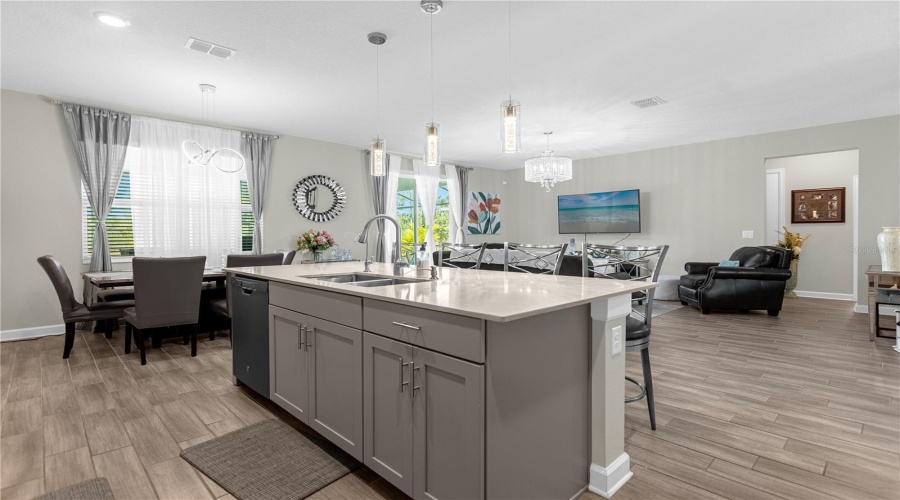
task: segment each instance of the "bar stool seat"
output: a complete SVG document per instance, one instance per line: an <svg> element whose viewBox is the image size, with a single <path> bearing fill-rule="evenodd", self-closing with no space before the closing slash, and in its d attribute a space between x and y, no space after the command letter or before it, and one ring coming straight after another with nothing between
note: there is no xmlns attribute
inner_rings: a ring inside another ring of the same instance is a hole
<svg viewBox="0 0 900 500"><path fill-rule="evenodd" d="M647 338L650 336L651 330L650 326L644 322L635 318L628 316L626 319L626 341L635 341Z"/></svg>

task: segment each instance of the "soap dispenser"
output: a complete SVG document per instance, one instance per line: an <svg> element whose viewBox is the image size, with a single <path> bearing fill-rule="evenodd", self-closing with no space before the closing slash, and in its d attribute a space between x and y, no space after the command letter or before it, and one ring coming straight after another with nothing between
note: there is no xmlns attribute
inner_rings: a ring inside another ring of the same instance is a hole
<svg viewBox="0 0 900 500"><path fill-rule="evenodd" d="M416 278L428 278L430 275L430 261L425 242L420 247L416 254Z"/></svg>

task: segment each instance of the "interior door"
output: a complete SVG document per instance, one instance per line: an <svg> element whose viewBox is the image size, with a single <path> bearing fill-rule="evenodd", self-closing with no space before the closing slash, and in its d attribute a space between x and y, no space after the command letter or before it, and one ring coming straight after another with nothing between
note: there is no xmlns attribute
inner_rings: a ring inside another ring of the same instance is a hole
<svg viewBox="0 0 900 500"><path fill-rule="evenodd" d="M300 420L308 424L309 384L308 358L305 346L308 336L309 317L293 311L269 305L270 347L270 399Z"/></svg>
<svg viewBox="0 0 900 500"><path fill-rule="evenodd" d="M310 329L306 347L309 353L310 367L309 406L310 412L309 425L356 459L362 461L363 436L362 381L362 331L310 316Z"/></svg>
<svg viewBox="0 0 900 500"><path fill-rule="evenodd" d="M369 333L364 332L363 374L364 394L364 463L383 478L408 495L412 495L413 483L413 452L412 399L410 379L413 350L411 345Z"/></svg>
<svg viewBox="0 0 900 500"><path fill-rule="evenodd" d="M412 378L410 382L413 386L414 470L413 499L484 499L484 367L420 348L414 348Z"/></svg>

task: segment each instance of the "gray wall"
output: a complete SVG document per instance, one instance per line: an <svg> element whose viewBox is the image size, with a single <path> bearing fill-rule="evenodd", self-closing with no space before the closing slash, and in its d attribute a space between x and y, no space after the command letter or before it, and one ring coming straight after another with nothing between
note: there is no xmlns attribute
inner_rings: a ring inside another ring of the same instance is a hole
<svg viewBox="0 0 900 500"><path fill-rule="evenodd" d="M878 255L864 250L876 247L875 238L883 226L900 225L900 116L887 117L792 130L574 161L574 180L559 185L550 193L546 193L537 185L524 182L522 170L507 172L506 198L516 210L503 214L507 221L505 239L536 243L566 242L572 236L557 234L557 195L640 188L642 195L643 232L626 239L627 244L670 244L671 248L663 270L664 274L681 274L685 261L720 261L740 246L764 244L765 216L765 163L768 158L854 149L859 149L860 213L859 304L866 304L864 273L867 266L879 263ZM625 235L588 235L588 241L612 243ZM754 230L754 239L742 239L741 230ZM825 250L845 254L845 249ZM582 235L574 235L580 245Z"/></svg>
<svg viewBox="0 0 900 500"><path fill-rule="evenodd" d="M798 232L805 236L812 233L811 238L804 244L799 261L799 272L798 291L843 294L853 294L853 202L852 183L859 170L859 150L837 152L770 159L766 162L767 169L785 169L785 200L787 229L793 232ZM845 223L819 223L791 224L791 190L846 187Z"/></svg>

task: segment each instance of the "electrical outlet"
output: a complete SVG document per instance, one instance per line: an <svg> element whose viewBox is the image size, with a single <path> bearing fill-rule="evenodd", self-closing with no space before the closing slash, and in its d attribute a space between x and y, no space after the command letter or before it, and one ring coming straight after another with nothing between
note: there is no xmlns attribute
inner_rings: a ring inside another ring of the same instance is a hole
<svg viewBox="0 0 900 500"><path fill-rule="evenodd" d="M750 230L744 230L742 233L742 238L747 239L752 239L754 236L754 231Z"/></svg>
<svg viewBox="0 0 900 500"><path fill-rule="evenodd" d="M611 355L615 355L622 352L622 326L617 326L612 328L612 334Z"/></svg>

